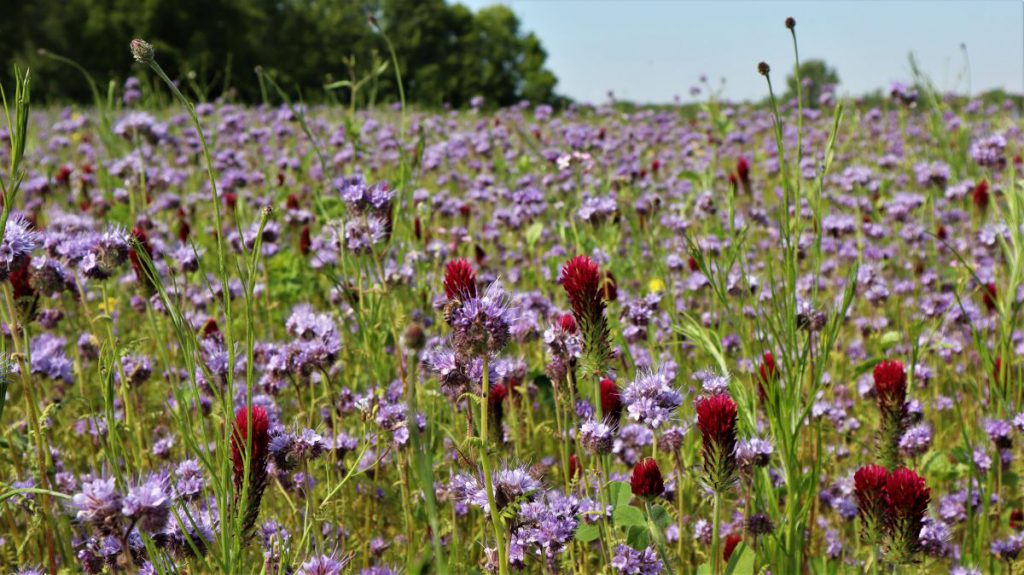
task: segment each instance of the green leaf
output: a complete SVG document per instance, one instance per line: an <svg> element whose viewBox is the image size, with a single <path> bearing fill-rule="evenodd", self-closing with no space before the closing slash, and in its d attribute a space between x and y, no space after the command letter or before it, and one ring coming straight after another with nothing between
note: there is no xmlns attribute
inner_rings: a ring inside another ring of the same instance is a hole
<svg viewBox="0 0 1024 575"><path fill-rule="evenodd" d="M712 575L712 570L710 563L704 563L699 566L697 570L697 575Z"/></svg>
<svg viewBox="0 0 1024 575"><path fill-rule="evenodd" d="M646 520L642 511L638 508L628 505L615 507L613 511L613 521L615 526L620 527L646 527Z"/></svg>
<svg viewBox="0 0 1024 575"><path fill-rule="evenodd" d="M575 540L582 542L588 542L596 540L600 537L600 531L598 525L581 524L577 529L575 533Z"/></svg>
<svg viewBox="0 0 1024 575"><path fill-rule="evenodd" d="M687 179L692 181L697 184L701 184L702 182L701 176L695 172L691 171L684 171L679 174L679 179Z"/></svg>
<svg viewBox="0 0 1024 575"><path fill-rule="evenodd" d="M613 507L626 506L628 505L632 497L632 492L631 487L628 483L622 482L611 482L608 486L610 496L610 500Z"/></svg>
<svg viewBox="0 0 1024 575"><path fill-rule="evenodd" d="M538 221L530 225L525 232L525 238L527 243L531 250L540 238L544 227L543 223Z"/></svg>
<svg viewBox="0 0 1024 575"><path fill-rule="evenodd" d="M671 519L666 509L660 505L654 505L650 510L650 515L652 520L660 529L665 530L669 526Z"/></svg>
<svg viewBox="0 0 1024 575"><path fill-rule="evenodd" d="M881 345L887 348L892 346L900 342L902 338L902 334L897 331L888 331L881 336L880 341Z"/></svg>
<svg viewBox="0 0 1024 575"><path fill-rule="evenodd" d="M635 526L629 528L627 535L627 544L635 550L641 551L647 548L650 544L650 534L646 527L639 527Z"/></svg>
<svg viewBox="0 0 1024 575"><path fill-rule="evenodd" d="M726 575L753 575L755 562L755 552L748 546L741 541L733 551L725 571Z"/></svg>

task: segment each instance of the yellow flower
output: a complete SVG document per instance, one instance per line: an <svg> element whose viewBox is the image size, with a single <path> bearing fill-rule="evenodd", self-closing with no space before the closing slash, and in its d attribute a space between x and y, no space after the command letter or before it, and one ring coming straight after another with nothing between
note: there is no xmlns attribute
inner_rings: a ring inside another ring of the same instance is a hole
<svg viewBox="0 0 1024 575"><path fill-rule="evenodd" d="M664 291L665 287L664 283L660 278L655 278L649 281L648 286L649 291L653 293L658 293Z"/></svg>

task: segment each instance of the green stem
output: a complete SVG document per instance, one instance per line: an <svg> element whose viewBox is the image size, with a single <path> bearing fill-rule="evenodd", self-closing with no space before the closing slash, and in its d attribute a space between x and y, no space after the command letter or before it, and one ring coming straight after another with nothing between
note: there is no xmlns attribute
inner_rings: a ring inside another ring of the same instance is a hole
<svg viewBox="0 0 1024 575"><path fill-rule="evenodd" d="M720 554L719 550L720 542L720 495L716 492L713 497L713 520L712 553L711 562L713 566L713 571L714 575L720 575Z"/></svg>
<svg viewBox="0 0 1024 575"><path fill-rule="evenodd" d="M483 470L485 486L488 500L490 518L495 534L499 560L499 574L507 575L508 569L504 537L504 530L503 521L497 508L494 495L488 449L488 394L489 390L488 357L483 356L483 371L481 387L480 432L480 457Z"/></svg>

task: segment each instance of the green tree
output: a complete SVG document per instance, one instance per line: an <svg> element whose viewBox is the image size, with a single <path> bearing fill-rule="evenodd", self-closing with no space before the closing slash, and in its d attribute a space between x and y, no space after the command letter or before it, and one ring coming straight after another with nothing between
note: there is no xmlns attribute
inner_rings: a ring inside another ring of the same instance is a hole
<svg viewBox="0 0 1024 575"><path fill-rule="evenodd" d="M817 107L820 96L826 86L839 84L839 76L835 69L830 67L822 60L811 59L801 63L799 69L799 75L803 85L803 97L804 105L810 107ZM797 78L794 70L786 79L787 88L786 99L796 98L797 90Z"/></svg>

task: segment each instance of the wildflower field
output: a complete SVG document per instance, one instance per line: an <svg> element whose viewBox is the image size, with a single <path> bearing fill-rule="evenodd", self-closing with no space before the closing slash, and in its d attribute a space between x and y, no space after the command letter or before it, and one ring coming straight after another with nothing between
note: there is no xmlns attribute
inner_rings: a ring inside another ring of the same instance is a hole
<svg viewBox="0 0 1024 575"><path fill-rule="evenodd" d="M83 109L31 108L30 73L3 81L0 349L5 360L0 405L0 568L4 573L291 574L481 573L668 574L1013 573L1024 539L1019 432L1024 431L1024 194L1020 105L941 95L920 78L877 107L843 100L826 90L816 102L778 97L769 65L758 65L771 106L728 104L710 95L700 111L582 106L431 111L401 106L366 110L302 104L268 79L271 104L194 103L166 77L151 46L132 42L139 76Z"/></svg>

